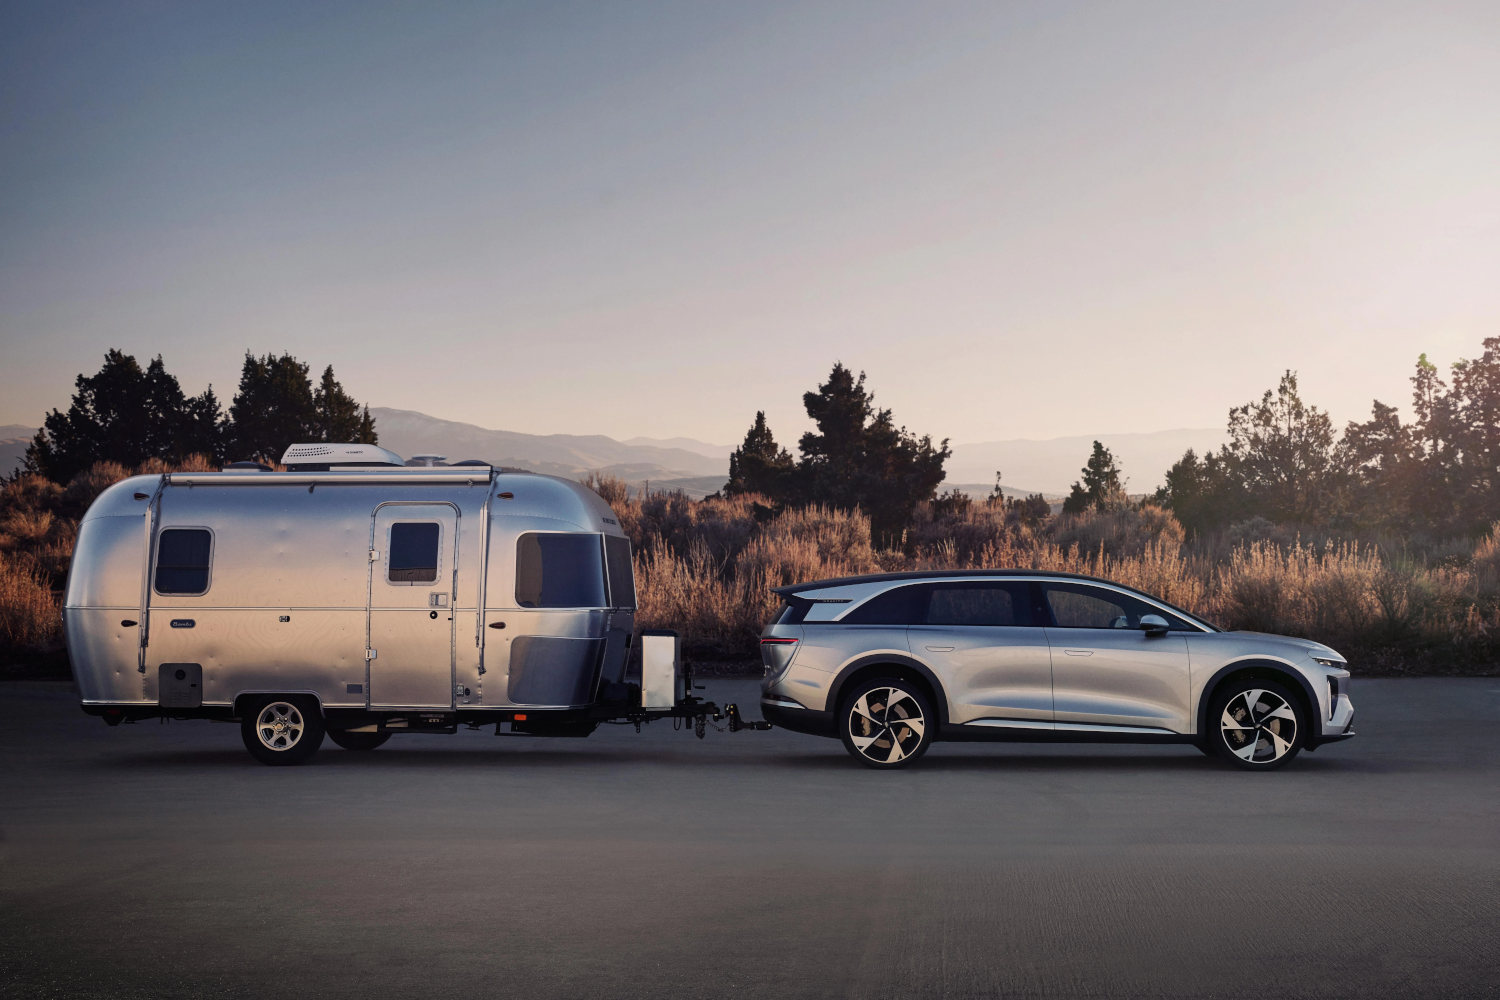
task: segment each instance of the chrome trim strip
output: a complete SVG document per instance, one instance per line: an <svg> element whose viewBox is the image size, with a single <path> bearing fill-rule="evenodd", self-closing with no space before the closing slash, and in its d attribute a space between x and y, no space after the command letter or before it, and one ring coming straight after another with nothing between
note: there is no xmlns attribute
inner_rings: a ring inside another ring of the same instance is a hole
<svg viewBox="0 0 1500 1000"><path fill-rule="evenodd" d="M805 706L789 698L781 696L766 695L762 697L762 703L784 708L806 710Z"/></svg>
<svg viewBox="0 0 1500 1000"><path fill-rule="evenodd" d="M1030 730L1053 731L1054 723L1038 720L984 719L978 719L962 725L970 726Z"/></svg>
<svg viewBox="0 0 1500 1000"><path fill-rule="evenodd" d="M260 486L372 483L477 485L493 482L494 468L487 466L467 466L455 468L440 468L428 467L405 470L383 467L372 467L363 471L348 469L319 473L295 472L272 472L168 473L163 477L170 485L201 486Z"/></svg>
<svg viewBox="0 0 1500 1000"><path fill-rule="evenodd" d="M1146 735L1178 735L1171 730L1157 727L1146 727L1119 725L1066 723L1055 723L1055 729L1059 731L1078 732L1135 734Z"/></svg>

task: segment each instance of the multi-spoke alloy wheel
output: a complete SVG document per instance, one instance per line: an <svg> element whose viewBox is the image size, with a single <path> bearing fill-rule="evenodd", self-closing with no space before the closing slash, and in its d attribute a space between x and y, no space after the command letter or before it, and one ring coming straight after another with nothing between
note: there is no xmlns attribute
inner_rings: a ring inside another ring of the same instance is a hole
<svg viewBox="0 0 1500 1000"><path fill-rule="evenodd" d="M1210 719L1218 734L1213 747L1225 758L1242 767L1257 769L1268 769L1281 765L1296 755L1300 746L1302 723L1296 701L1286 690L1270 682L1249 681L1236 684L1216 697Z"/></svg>
<svg viewBox="0 0 1500 1000"><path fill-rule="evenodd" d="M249 706L242 720L242 738L250 753L265 764L295 764L307 760L320 746L324 736L324 726L316 705L307 703L307 699L274 696L258 700Z"/></svg>
<svg viewBox="0 0 1500 1000"><path fill-rule="evenodd" d="M901 767L923 754L930 743L934 717L925 697L904 681L885 678L859 684L846 699L840 717L841 735L848 751L866 765L878 768Z"/></svg>

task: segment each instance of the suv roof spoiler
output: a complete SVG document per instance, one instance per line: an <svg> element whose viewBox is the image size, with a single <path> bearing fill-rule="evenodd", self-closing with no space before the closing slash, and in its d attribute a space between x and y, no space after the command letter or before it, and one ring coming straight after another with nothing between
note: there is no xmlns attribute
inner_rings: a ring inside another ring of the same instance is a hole
<svg viewBox="0 0 1500 1000"><path fill-rule="evenodd" d="M950 578L1000 578L1020 576L1038 576L1104 583L1114 586L1121 586L1101 578L1069 572L1014 568L1010 569L941 570L891 572L827 579L770 588L772 592L784 597L798 594L805 591L860 584L909 580L926 580Z"/></svg>

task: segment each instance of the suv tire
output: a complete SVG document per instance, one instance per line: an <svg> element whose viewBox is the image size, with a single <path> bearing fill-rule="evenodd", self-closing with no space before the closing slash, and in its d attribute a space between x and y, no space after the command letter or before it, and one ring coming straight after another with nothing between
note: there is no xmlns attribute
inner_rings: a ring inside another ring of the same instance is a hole
<svg viewBox="0 0 1500 1000"><path fill-rule="evenodd" d="M1215 753L1237 767L1252 770L1269 770L1282 766L1296 756L1302 746L1307 730L1307 721L1299 700L1285 687L1274 681L1247 679L1230 682L1216 690L1210 706L1205 740Z"/></svg>
<svg viewBox="0 0 1500 1000"><path fill-rule="evenodd" d="M878 769L889 769L906 766L923 755L931 744L937 721L928 697L911 683L895 678L881 677L858 682L841 702L837 722L839 734L848 752L866 766Z"/></svg>

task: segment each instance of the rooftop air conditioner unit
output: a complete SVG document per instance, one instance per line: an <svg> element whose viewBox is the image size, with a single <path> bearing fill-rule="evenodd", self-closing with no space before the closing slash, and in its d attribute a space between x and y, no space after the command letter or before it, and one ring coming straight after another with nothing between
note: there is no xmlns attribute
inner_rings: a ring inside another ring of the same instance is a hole
<svg viewBox="0 0 1500 1000"><path fill-rule="evenodd" d="M317 472L340 468L404 466L404 461L399 455L374 445L349 443L298 443L288 447L280 462L288 471L301 472Z"/></svg>

